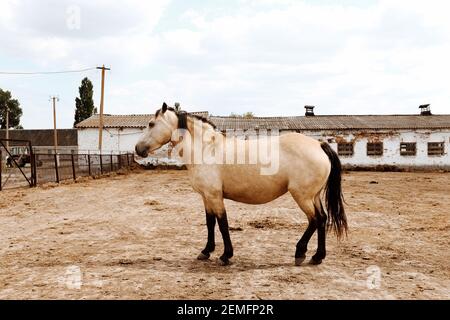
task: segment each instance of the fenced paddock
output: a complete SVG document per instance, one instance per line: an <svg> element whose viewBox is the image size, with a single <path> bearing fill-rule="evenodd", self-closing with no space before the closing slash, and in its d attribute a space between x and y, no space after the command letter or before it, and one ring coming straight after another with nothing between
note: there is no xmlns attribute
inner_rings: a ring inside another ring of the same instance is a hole
<svg viewBox="0 0 450 320"><path fill-rule="evenodd" d="M23 167L19 169L15 164L11 167L6 166L6 157L1 156L7 152L0 150L0 170L1 175L0 184L0 190L7 188L12 188L24 186L34 186L51 182L58 183L65 180L75 180L80 177L96 176L130 168L134 160L134 155L130 153L112 154L69 153L65 154L43 153L30 153L31 161Z"/></svg>
<svg viewBox="0 0 450 320"><path fill-rule="evenodd" d="M226 201L235 253L232 266L219 267L215 261L224 249L217 229L217 247L210 261L197 261L196 257L205 244L206 230L203 205L200 196L192 191L186 171L137 170L125 175L112 175L108 179L86 180L57 186L46 184L40 187L3 190L0 197L0 299L40 298L109 299L213 298L286 299L450 299L450 283L450 197L450 173L370 172L352 172L344 175L343 186L350 228L348 238L338 243L331 233L327 237L327 257L320 266L294 266L295 245L306 227L308 221L288 194L269 204L255 206ZM315 236L310 241L308 258L314 253L317 240Z"/></svg>
<svg viewBox="0 0 450 320"><path fill-rule="evenodd" d="M41 154L35 154L36 172L36 179L38 184L53 182L58 182L70 179L76 180L77 177L90 176L96 176L120 170L120 169L129 168L133 160L133 154L128 153L120 154L77 154L73 153L69 154Z"/></svg>

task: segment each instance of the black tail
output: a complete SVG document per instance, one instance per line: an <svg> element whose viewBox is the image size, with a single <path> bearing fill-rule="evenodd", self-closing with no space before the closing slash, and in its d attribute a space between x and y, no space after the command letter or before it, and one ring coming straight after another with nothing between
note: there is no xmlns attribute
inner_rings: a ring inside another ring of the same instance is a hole
<svg viewBox="0 0 450 320"><path fill-rule="evenodd" d="M344 233L347 234L347 220L344 207L344 202L341 185L341 174L342 170L341 163L335 151L330 147L328 143L323 142L321 146L323 150L327 155L331 163L331 170L325 190L325 197L328 216L328 222L327 227L328 229L332 228L339 239Z"/></svg>

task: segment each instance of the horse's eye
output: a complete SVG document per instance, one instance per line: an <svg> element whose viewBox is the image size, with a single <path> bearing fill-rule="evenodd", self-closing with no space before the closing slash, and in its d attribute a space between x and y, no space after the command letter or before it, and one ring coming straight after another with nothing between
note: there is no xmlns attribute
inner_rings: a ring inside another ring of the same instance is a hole
<svg viewBox="0 0 450 320"><path fill-rule="evenodd" d="M154 127L154 123L153 122L149 122L149 128L150 128Z"/></svg>

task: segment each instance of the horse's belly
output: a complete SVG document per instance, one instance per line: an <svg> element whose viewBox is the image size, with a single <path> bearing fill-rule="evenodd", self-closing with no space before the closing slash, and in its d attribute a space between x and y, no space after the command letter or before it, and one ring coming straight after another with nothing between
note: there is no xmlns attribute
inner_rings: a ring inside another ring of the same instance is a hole
<svg viewBox="0 0 450 320"><path fill-rule="evenodd" d="M263 204L274 200L287 192L287 187L288 185L287 180L276 176L263 176L259 175L234 175L231 177L229 176L223 180L223 194L224 198L244 203L253 204Z"/></svg>
<svg viewBox="0 0 450 320"><path fill-rule="evenodd" d="M224 192L223 198L247 204L264 204L272 201L284 194L287 190L286 191L279 193L266 194L242 193L228 193Z"/></svg>

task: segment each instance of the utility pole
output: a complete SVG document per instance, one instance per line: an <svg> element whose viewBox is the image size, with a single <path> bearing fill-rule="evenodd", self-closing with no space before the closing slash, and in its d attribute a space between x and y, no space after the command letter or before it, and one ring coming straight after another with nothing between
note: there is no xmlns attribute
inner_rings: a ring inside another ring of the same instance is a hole
<svg viewBox="0 0 450 320"><path fill-rule="evenodd" d="M9 140L8 142L9 136L9 108L10 107L6 106L6 140L7 138L6 144L6 148L8 152L9 150Z"/></svg>
<svg viewBox="0 0 450 320"><path fill-rule="evenodd" d="M106 70L110 70L110 68L107 68L103 65L102 67L98 67L96 68L102 70L101 89L100 111L99 116L99 135L98 148L101 154L102 146L102 141L103 125L103 121L104 101L104 90L105 72Z"/></svg>
<svg viewBox="0 0 450 320"><path fill-rule="evenodd" d="M57 149L58 145L57 134L56 117L56 101L59 101L59 98L55 96L52 96L51 98L53 106L53 115L54 133L54 144L55 156L57 153Z"/></svg>

